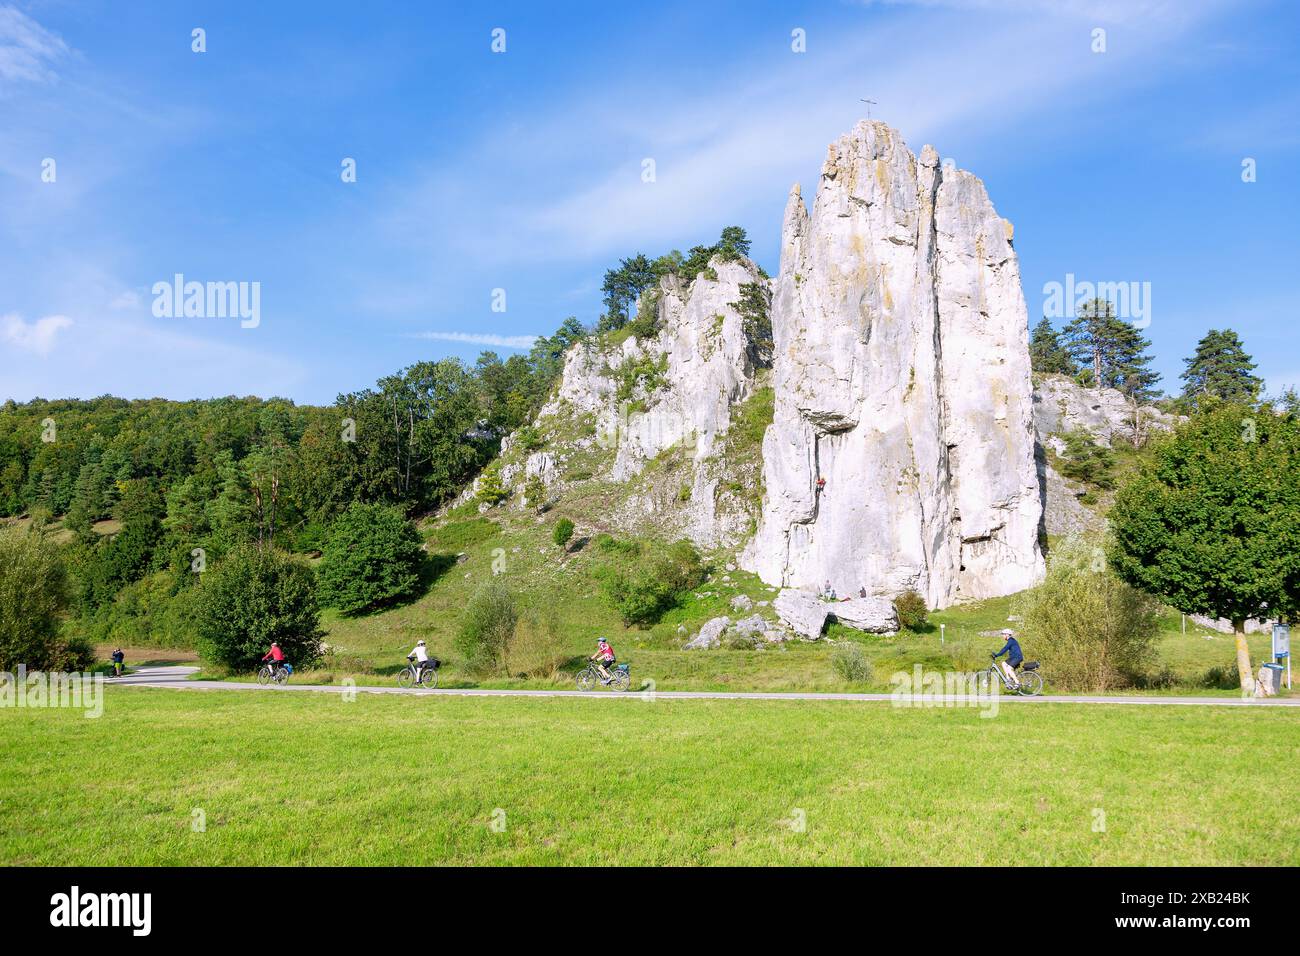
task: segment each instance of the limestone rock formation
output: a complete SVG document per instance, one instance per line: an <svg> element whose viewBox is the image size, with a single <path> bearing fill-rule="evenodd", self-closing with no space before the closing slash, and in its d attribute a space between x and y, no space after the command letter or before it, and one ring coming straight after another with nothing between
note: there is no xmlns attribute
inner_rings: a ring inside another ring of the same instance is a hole
<svg viewBox="0 0 1300 956"><path fill-rule="evenodd" d="M1042 509L1034 453L1027 315L1007 223L997 216L979 178L940 163L932 146L915 158L896 131L882 123L863 122L830 146L811 214L795 186L784 217L780 274L775 282L773 304L775 415L764 442L764 498L760 527L742 562L770 584L799 589L829 581L840 592L889 596L914 588L936 609L962 599L1008 594L1036 584L1044 570L1038 535ZM788 590L778 600L778 609L796 603ZM804 634L815 622L801 611L799 616Z"/></svg>
<svg viewBox="0 0 1300 956"><path fill-rule="evenodd" d="M587 476L625 485L644 474L650 464L668 457L688 464L663 482L646 481L604 518L627 529L650 525L662 536L688 536L702 547L739 546L752 527L753 517L728 501L728 486L745 486L726 470L732 463L722 460L718 443L728 430L733 409L753 395L759 366L759 348L747 332L735 305L742 297L741 285L768 282L750 260L713 258L708 269L689 283L668 275L636 307L656 312L657 334L644 337L590 338L569 350L557 396L540 411L536 426L564 431L569 423L585 422L587 433L559 435L563 456L601 457L600 469ZM538 473L549 483L563 480L556 450L538 451L502 470L507 484Z"/></svg>
<svg viewBox="0 0 1300 956"><path fill-rule="evenodd" d="M713 649L719 646L721 636L731 622L729 617L721 616L710 620L703 625L697 635L684 645L684 649Z"/></svg>
<svg viewBox="0 0 1300 956"><path fill-rule="evenodd" d="M1118 390L1086 388L1064 375L1040 376L1033 393L1033 420L1040 451L1038 462L1045 512L1044 528L1048 535L1101 532L1107 524L1100 512L1079 501L1085 487L1062 476L1049 460L1048 450L1059 456L1066 450L1063 436L1072 431L1086 431L1096 444L1108 447L1146 441L1158 433L1172 430L1183 418L1150 405L1134 405Z"/></svg>
<svg viewBox="0 0 1300 956"><path fill-rule="evenodd" d="M1058 452L1064 447L1058 438L1069 431L1082 430L1089 432L1097 443L1109 446L1118 441L1132 442L1136 430L1139 440L1144 440L1157 432L1173 430L1181 418L1151 405L1133 405L1119 390L1085 388L1065 375L1043 375L1033 391L1033 421L1040 441L1045 445L1052 443Z"/></svg>
<svg viewBox="0 0 1300 956"><path fill-rule="evenodd" d="M890 600L877 597L858 598L836 602L830 605L830 612L836 621L859 630L876 633L892 633L898 630L899 624L896 610Z"/></svg>
<svg viewBox="0 0 1300 956"><path fill-rule="evenodd" d="M830 611L830 605L809 593L792 589L783 589L773 602L773 607L780 619L797 633L805 637L815 639L821 635Z"/></svg>

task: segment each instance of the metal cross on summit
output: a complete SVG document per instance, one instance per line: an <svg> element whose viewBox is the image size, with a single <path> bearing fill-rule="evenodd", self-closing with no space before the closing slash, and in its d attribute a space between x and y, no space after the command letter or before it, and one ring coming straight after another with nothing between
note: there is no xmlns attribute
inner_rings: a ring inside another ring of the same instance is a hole
<svg viewBox="0 0 1300 956"><path fill-rule="evenodd" d="M877 105L875 100L869 99L864 98L860 100L867 104L867 119L870 120L871 119L870 108L873 105Z"/></svg>

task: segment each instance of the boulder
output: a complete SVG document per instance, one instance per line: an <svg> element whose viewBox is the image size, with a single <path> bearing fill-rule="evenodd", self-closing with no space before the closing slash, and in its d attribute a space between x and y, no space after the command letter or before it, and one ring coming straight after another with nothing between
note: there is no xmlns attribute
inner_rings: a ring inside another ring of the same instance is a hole
<svg viewBox="0 0 1300 956"><path fill-rule="evenodd" d="M748 595L741 594L733 597L730 602L730 605L733 610L744 612L750 610L753 606L753 601Z"/></svg>
<svg viewBox="0 0 1300 956"><path fill-rule="evenodd" d="M829 605L831 615L840 623L859 630L875 633L888 633L897 631L899 626L896 611L891 600L877 597L867 597L838 602Z"/></svg>
<svg viewBox="0 0 1300 956"><path fill-rule="evenodd" d="M717 648L720 643L720 637L731 622L729 617L724 616L709 620L701 628L696 636L684 645L684 649L708 649Z"/></svg>
<svg viewBox="0 0 1300 956"><path fill-rule="evenodd" d="M759 637L768 629L769 624L761 615L755 614L739 620L730 626L731 633L743 637Z"/></svg>
<svg viewBox="0 0 1300 956"><path fill-rule="evenodd" d="M798 634L815 640L820 636L832 606L813 595L807 592L791 589L783 589L772 604L779 618Z"/></svg>

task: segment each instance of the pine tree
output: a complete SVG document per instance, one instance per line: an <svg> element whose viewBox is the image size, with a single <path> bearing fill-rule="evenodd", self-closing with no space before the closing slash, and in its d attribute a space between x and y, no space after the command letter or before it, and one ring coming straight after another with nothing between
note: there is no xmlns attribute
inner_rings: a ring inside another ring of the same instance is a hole
<svg viewBox="0 0 1300 956"><path fill-rule="evenodd" d="M1082 367L1078 377L1085 386L1119 389L1136 401L1150 400L1156 393L1154 387L1161 377L1148 367L1154 358L1147 352L1151 343L1132 325L1116 316L1113 304L1106 300L1098 298L1085 303L1062 333L1066 349L1072 359Z"/></svg>
<svg viewBox="0 0 1300 956"><path fill-rule="evenodd" d="M1049 318L1045 317L1032 329L1029 347L1032 371L1044 374L1062 374L1073 377L1078 374L1078 368L1063 343L1060 334L1053 326Z"/></svg>
<svg viewBox="0 0 1300 956"><path fill-rule="evenodd" d="M1220 330L1212 329L1200 340L1192 357L1184 360L1187 367L1180 376L1184 384L1182 399L1189 404L1205 396L1213 396L1223 401L1251 404L1257 400L1263 384L1263 380L1252 374L1256 365L1245 351L1243 344L1235 331L1228 329Z"/></svg>

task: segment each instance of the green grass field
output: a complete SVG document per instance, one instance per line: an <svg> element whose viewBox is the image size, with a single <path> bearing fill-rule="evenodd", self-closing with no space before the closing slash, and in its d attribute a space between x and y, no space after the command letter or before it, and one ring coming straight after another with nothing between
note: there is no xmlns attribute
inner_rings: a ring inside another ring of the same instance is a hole
<svg viewBox="0 0 1300 956"><path fill-rule="evenodd" d="M813 702L427 698L258 693L114 689L99 720L68 710L0 710L0 864L179 864L1093 864L1098 865L1295 864L1300 861L1300 825L1285 798L1299 789L1297 716L1285 710L1008 704L991 720L972 710L900 710L884 704Z"/></svg>

